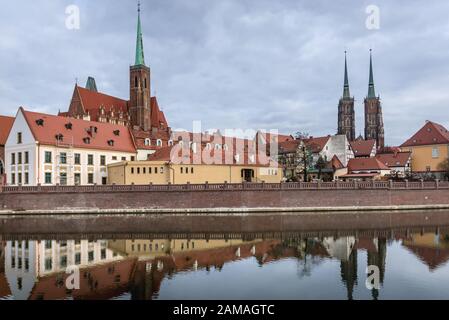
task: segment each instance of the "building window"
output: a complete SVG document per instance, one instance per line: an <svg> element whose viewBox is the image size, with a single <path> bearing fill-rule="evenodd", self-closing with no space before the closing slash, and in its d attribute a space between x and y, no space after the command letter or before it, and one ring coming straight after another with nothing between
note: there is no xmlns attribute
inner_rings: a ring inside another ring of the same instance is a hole
<svg viewBox="0 0 449 320"><path fill-rule="evenodd" d="M164 168L162 167L160 167L160 173L163 174L164 170Z"/></svg>
<svg viewBox="0 0 449 320"><path fill-rule="evenodd" d="M50 172L45 172L45 184L51 184L52 182L52 173Z"/></svg>
<svg viewBox="0 0 449 320"><path fill-rule="evenodd" d="M191 174L195 173L194 172L194 168L192 166L191 168Z"/></svg>
<svg viewBox="0 0 449 320"><path fill-rule="evenodd" d="M157 174L158 173L158 169L156 166L154 169L154 173Z"/></svg>
<svg viewBox="0 0 449 320"><path fill-rule="evenodd" d="M151 140L147 138L146 140L145 138L145 146L150 146L151 144Z"/></svg>
<svg viewBox="0 0 449 320"><path fill-rule="evenodd" d="M17 182L19 185L22 184L22 174L20 171L18 174L18 181Z"/></svg>
<svg viewBox="0 0 449 320"><path fill-rule="evenodd" d="M88 165L94 165L94 156L92 154L88 154Z"/></svg>
<svg viewBox="0 0 449 320"><path fill-rule="evenodd" d="M151 174L152 174L152 168L150 167L148 167L148 173Z"/></svg>
<svg viewBox="0 0 449 320"><path fill-rule="evenodd" d="M45 249L51 249L52 247L52 241L50 240L46 240L45 243Z"/></svg>
<svg viewBox="0 0 449 320"><path fill-rule="evenodd" d="M102 260L106 259L106 249L104 248L102 249L101 250L101 258Z"/></svg>
<svg viewBox="0 0 449 320"><path fill-rule="evenodd" d="M121 159L122 161L126 161L126 157L122 157Z"/></svg>
<svg viewBox="0 0 449 320"><path fill-rule="evenodd" d="M133 156L132 155L130 159L132 160L130 161L135 161L135 157Z"/></svg>
<svg viewBox="0 0 449 320"><path fill-rule="evenodd" d="M52 163L52 153L49 151L45 151L45 163Z"/></svg>
<svg viewBox="0 0 449 320"><path fill-rule="evenodd" d="M183 167L180 168L180 173L183 174Z"/></svg>
<svg viewBox="0 0 449 320"><path fill-rule="evenodd" d="M22 152L19 152L18 155L18 164L22 164Z"/></svg>
<svg viewBox="0 0 449 320"><path fill-rule="evenodd" d="M16 184L16 175L13 171L13 173L11 173L11 184Z"/></svg>
<svg viewBox="0 0 449 320"><path fill-rule="evenodd" d="M75 153L74 157L74 161L75 165L81 165L81 155L79 153Z"/></svg>
<svg viewBox="0 0 449 320"><path fill-rule="evenodd" d="M14 165L15 163L15 153L11 153L11 164Z"/></svg>
<svg viewBox="0 0 449 320"><path fill-rule="evenodd" d="M52 269L52 260L51 258L47 258L46 260L45 258L45 270L48 271Z"/></svg>
<svg viewBox="0 0 449 320"><path fill-rule="evenodd" d="M131 167L131 174L134 174L134 167Z"/></svg>
<svg viewBox="0 0 449 320"><path fill-rule="evenodd" d="M81 177L80 173L75 173L74 176L74 184L76 185L80 185L81 183Z"/></svg>
<svg viewBox="0 0 449 320"><path fill-rule="evenodd" d="M61 173L60 176L60 185L67 185L67 175L64 171L64 173Z"/></svg>
<svg viewBox="0 0 449 320"><path fill-rule="evenodd" d="M101 166L105 166L106 164L106 156L102 155L100 157L100 164Z"/></svg>
<svg viewBox="0 0 449 320"><path fill-rule="evenodd" d="M88 261L91 262L94 260L94 253L93 251L89 251L88 254Z"/></svg>
<svg viewBox="0 0 449 320"><path fill-rule="evenodd" d="M112 156L112 160L114 161L117 160L117 156Z"/></svg>
<svg viewBox="0 0 449 320"><path fill-rule="evenodd" d="M60 164L67 164L67 154L65 152L61 152L63 153L60 153Z"/></svg>
<svg viewBox="0 0 449 320"><path fill-rule="evenodd" d="M169 140L168 143L169 146L173 146L173 140Z"/></svg>
<svg viewBox="0 0 449 320"><path fill-rule="evenodd" d="M137 170L137 174L140 174L140 167L138 167Z"/></svg>
<svg viewBox="0 0 449 320"><path fill-rule="evenodd" d="M23 163L28 164L29 164L29 153L27 150L25 153L25 162Z"/></svg>
<svg viewBox="0 0 449 320"><path fill-rule="evenodd" d="M88 184L94 184L94 174L92 173L88 173Z"/></svg>
<svg viewBox="0 0 449 320"><path fill-rule="evenodd" d="M22 132L18 132L17 135L17 144L22 144Z"/></svg>
<svg viewBox="0 0 449 320"><path fill-rule="evenodd" d="M158 147L162 146L162 141L163 140L159 139L157 141L157 146L160 146Z"/></svg>
<svg viewBox="0 0 449 320"><path fill-rule="evenodd" d="M439 158L439 148L437 147L433 147L432 150L432 158Z"/></svg>
<svg viewBox="0 0 449 320"><path fill-rule="evenodd" d="M143 174L146 174L146 167L143 167Z"/></svg>
<svg viewBox="0 0 449 320"><path fill-rule="evenodd" d="M29 184L29 173L27 172L25 172L25 176L23 177L25 177L24 184L27 185Z"/></svg>
<svg viewBox="0 0 449 320"><path fill-rule="evenodd" d="M81 263L81 253L76 253L75 256L75 265L80 265Z"/></svg>
<svg viewBox="0 0 449 320"><path fill-rule="evenodd" d="M60 266L61 268L65 268L67 265L67 256L65 255L63 256L61 256L60 261Z"/></svg>

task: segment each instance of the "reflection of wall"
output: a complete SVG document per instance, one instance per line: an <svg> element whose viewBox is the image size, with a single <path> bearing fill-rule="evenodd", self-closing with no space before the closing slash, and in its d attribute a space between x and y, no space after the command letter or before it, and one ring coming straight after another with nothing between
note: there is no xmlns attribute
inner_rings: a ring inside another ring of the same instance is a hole
<svg viewBox="0 0 449 320"><path fill-rule="evenodd" d="M5 271L11 292L15 298L20 300L27 299L30 295L35 285L40 279L56 273L65 273L67 266L75 265L81 268L87 267L101 263L105 263L122 259L122 257L116 254L111 250L107 248L107 240L91 241L84 240L78 241L71 240L67 241L43 240L45 241L8 241L6 246L5 263Z"/></svg>
<svg viewBox="0 0 449 320"><path fill-rule="evenodd" d="M110 240L108 243L108 247L114 250L130 256L139 256L140 259L150 259L168 254L180 253L185 252L211 249L215 248L228 247L246 243L250 243L239 239L231 239L227 240L223 239L212 239L208 240L196 239L195 240L183 239L170 240L166 239L147 239L143 240ZM257 242L261 240L253 240Z"/></svg>

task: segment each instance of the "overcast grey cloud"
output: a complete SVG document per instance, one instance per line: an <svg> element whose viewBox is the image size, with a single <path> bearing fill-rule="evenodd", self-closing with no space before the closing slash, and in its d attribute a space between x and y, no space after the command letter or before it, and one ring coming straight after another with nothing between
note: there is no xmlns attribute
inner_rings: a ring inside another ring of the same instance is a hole
<svg viewBox="0 0 449 320"><path fill-rule="evenodd" d="M344 1L200 0L142 0L142 19L146 60L152 71L152 89L173 128L190 128L192 120L202 120L204 128L275 128L284 133L306 131L316 136L336 133L338 99L342 93L344 50L348 50L349 73L351 93L356 98L357 134L363 132L363 99L367 92L368 80L369 48L373 48L376 91L382 98L387 145L399 144L421 126L427 118L449 127L449 1ZM100 91L128 99L128 66L134 62L136 23L136 1L77 0L67 1L43 0L1 1L0 22L0 113L13 115L20 105L35 110L53 113L68 108L76 77L83 86L88 76L94 76ZM66 7L72 4L79 6L81 17L80 30L69 30L65 27ZM366 7L372 3L380 8L380 30L368 30L365 25Z"/></svg>

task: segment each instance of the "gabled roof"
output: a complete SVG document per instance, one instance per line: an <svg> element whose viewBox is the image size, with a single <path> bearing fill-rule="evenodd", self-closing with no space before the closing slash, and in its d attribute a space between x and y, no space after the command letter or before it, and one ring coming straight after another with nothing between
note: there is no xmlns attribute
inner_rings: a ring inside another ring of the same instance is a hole
<svg viewBox="0 0 449 320"><path fill-rule="evenodd" d="M4 116L0 116L0 145L5 145L11 129L13 125L15 118L13 117Z"/></svg>
<svg viewBox="0 0 449 320"><path fill-rule="evenodd" d="M384 164L389 167L404 167L409 161L411 157L411 152L395 152L397 153L393 153L377 154L376 157L377 159Z"/></svg>
<svg viewBox="0 0 449 320"><path fill-rule="evenodd" d="M384 164L377 159L375 158L354 158L349 160L348 165L348 170L349 172L358 171L379 170L389 170L389 168Z"/></svg>
<svg viewBox="0 0 449 320"><path fill-rule="evenodd" d="M152 127L161 128L167 128L168 124L164 114L160 109L156 97L151 97L150 101L151 113L151 125Z"/></svg>
<svg viewBox="0 0 449 320"><path fill-rule="evenodd" d="M359 157L370 157L372 151L375 146L376 142L376 140L372 139L370 140L359 140L351 141L350 144L352 151L353 149L354 156Z"/></svg>
<svg viewBox="0 0 449 320"><path fill-rule="evenodd" d="M81 101L85 112L89 112L91 116L91 120L97 120L98 111L102 105L104 107L106 112L110 112L113 106L116 111L122 110L125 112L128 110L127 101L119 98L115 97L102 93L93 91L83 88L77 85L74 89L78 90Z"/></svg>
<svg viewBox="0 0 449 320"><path fill-rule="evenodd" d="M135 153L136 151L132 137L128 128L118 125L70 118L40 113L34 112L26 111L21 107L18 112L22 112L33 135L36 141L44 145L57 145L56 135L62 134L62 139L59 143L62 145L66 145L70 144L74 147L91 149L128 152ZM96 127L96 133L91 134L87 131ZM90 138L90 144L84 142L84 138ZM38 125L37 120L43 120L43 125ZM65 127L71 122L71 130ZM113 140L113 145L109 145L109 140ZM114 132L118 132L117 136Z"/></svg>
<svg viewBox="0 0 449 320"><path fill-rule="evenodd" d="M279 143L287 141L292 141L296 139L291 135L280 134L276 134L258 131L256 135L256 137L259 137L263 139L265 141L259 141L268 144L275 143L275 142Z"/></svg>
<svg viewBox="0 0 449 320"><path fill-rule="evenodd" d="M344 167L344 166L340 160L337 155L334 155L332 159L331 158L331 163L332 167L334 170L339 169L343 169Z"/></svg>
<svg viewBox="0 0 449 320"><path fill-rule="evenodd" d="M148 156L148 161L164 161L176 163L195 164L199 163L203 164L220 165L234 165L251 166L274 167L278 167L278 163L269 158L269 157L262 154L253 156L249 153L245 151L241 153L239 153L232 149L228 150L219 149L219 150L213 148L208 150L203 146L195 153L190 148L182 146L178 144L178 145L161 148L154 153ZM205 157L210 157L207 162Z"/></svg>
<svg viewBox="0 0 449 320"><path fill-rule="evenodd" d="M302 139L291 140L285 141L278 144L279 146L279 153L290 153L295 152L302 140L307 146L308 146L313 153L318 153L322 151L328 142L331 137L330 136L326 136L324 137L311 137L306 139L300 140Z"/></svg>
<svg viewBox="0 0 449 320"><path fill-rule="evenodd" d="M409 139L400 146L402 147L406 147L424 145L447 144L449 143L449 132L445 127L441 125L431 121L427 121L423 127L419 130Z"/></svg>

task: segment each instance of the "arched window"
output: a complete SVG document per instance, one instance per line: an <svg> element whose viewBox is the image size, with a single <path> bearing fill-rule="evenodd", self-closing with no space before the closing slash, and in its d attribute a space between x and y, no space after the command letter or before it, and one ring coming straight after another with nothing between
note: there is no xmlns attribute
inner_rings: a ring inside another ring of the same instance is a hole
<svg viewBox="0 0 449 320"><path fill-rule="evenodd" d="M144 85L146 89L147 87L147 80L145 77L144 81Z"/></svg>
<svg viewBox="0 0 449 320"><path fill-rule="evenodd" d="M169 140L168 143L169 146L173 146L173 140Z"/></svg>
<svg viewBox="0 0 449 320"><path fill-rule="evenodd" d="M150 146L151 144L151 140L148 138L146 138L145 141L145 146Z"/></svg>
<svg viewBox="0 0 449 320"><path fill-rule="evenodd" d="M162 141L163 140L159 139L157 141L157 146L160 146L158 147L162 146Z"/></svg>
<svg viewBox="0 0 449 320"><path fill-rule="evenodd" d="M4 160L0 159L0 176L4 174L4 168L3 161ZM1 180L1 176L0 178Z"/></svg>
<svg viewBox="0 0 449 320"><path fill-rule="evenodd" d="M211 144L209 143L206 144L206 149L209 150L211 149Z"/></svg>
<svg viewBox="0 0 449 320"><path fill-rule="evenodd" d="M223 148L226 152L228 150L228 146L229 145L225 144L224 143Z"/></svg>
<svg viewBox="0 0 449 320"><path fill-rule="evenodd" d="M136 76L135 78L135 86L137 89L138 85L138 80Z"/></svg>

